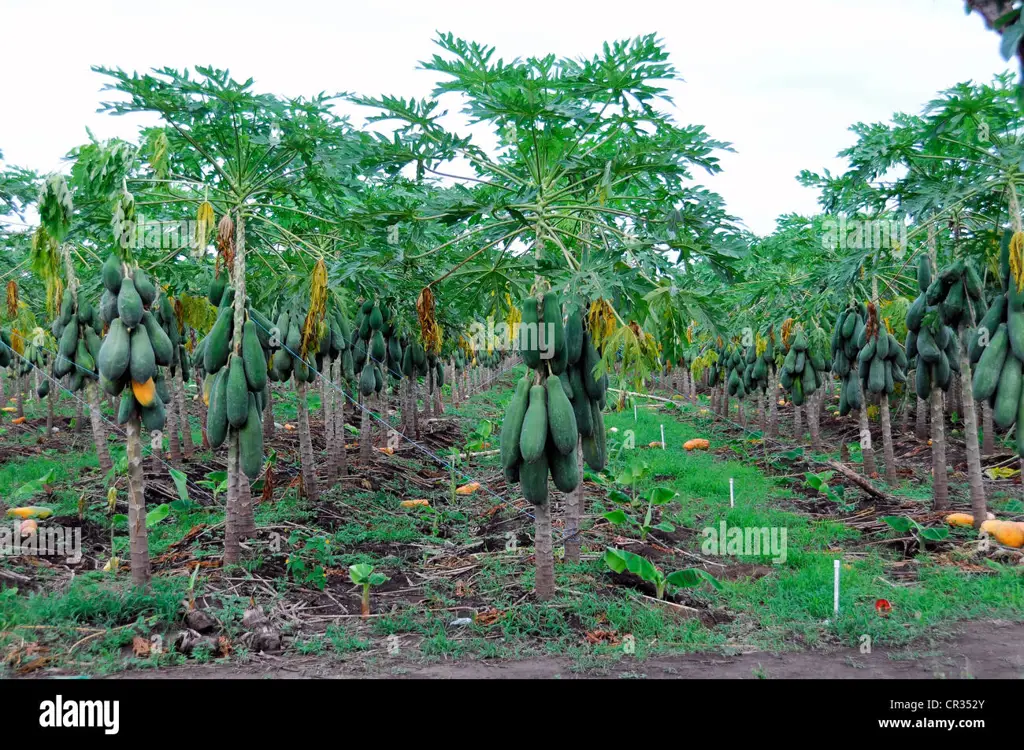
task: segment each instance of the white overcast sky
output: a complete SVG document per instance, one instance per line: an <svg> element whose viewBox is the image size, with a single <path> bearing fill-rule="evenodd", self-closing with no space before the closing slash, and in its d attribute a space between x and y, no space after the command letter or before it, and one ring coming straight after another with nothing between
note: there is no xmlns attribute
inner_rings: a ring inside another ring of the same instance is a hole
<svg viewBox="0 0 1024 750"><path fill-rule="evenodd" d="M895 111L917 112L937 91L963 80L985 81L1011 66L998 55L999 38L976 16L965 16L963 0L683 0L666 1L454 0L331 2L324 0L221 2L214 0L79 0L75 2L0 0L0 148L7 162L46 172L62 168L61 156L87 139L86 126L99 138L134 137L141 120L96 113L104 80L89 69L93 63L141 71L155 66L190 67L203 63L230 69L235 79L254 78L257 90L292 96L341 91L427 96L435 79L416 65L434 53L433 34L441 30L494 46L503 58L549 53L572 57L596 54L603 41L654 32L665 41L673 63L686 82L673 88L678 121L704 124L712 137L731 142L738 153L723 156L724 173L711 178L700 172L697 179L724 196L731 211L758 233L770 233L779 214L816 212L815 193L794 181L800 169L842 169L834 154L852 142L848 128L853 122L886 120Z"/></svg>

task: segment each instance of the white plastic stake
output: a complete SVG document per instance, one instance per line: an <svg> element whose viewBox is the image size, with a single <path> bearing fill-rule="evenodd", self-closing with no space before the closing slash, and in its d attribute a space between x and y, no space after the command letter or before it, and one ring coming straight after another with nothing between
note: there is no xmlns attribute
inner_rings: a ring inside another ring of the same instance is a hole
<svg viewBox="0 0 1024 750"><path fill-rule="evenodd" d="M634 405L634 421L636 422L638 421L637 410L637 406L635 402Z"/></svg>
<svg viewBox="0 0 1024 750"><path fill-rule="evenodd" d="M731 476L729 480L730 492L730 507L733 508L735 507L734 502L734 480Z"/></svg>
<svg viewBox="0 0 1024 750"><path fill-rule="evenodd" d="M666 448L664 432L664 426L662 423L661 428L661 437L662 449L665 450Z"/></svg>
<svg viewBox="0 0 1024 750"><path fill-rule="evenodd" d="M840 560L834 560L834 613L837 617L839 613L839 602L840 580Z"/></svg>

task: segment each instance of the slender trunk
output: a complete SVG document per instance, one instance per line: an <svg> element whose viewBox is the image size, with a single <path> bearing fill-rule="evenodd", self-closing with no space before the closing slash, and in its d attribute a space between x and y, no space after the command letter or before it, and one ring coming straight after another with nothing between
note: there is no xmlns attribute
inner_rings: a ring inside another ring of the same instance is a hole
<svg viewBox="0 0 1024 750"><path fill-rule="evenodd" d="M177 403L180 419L182 435L182 444L183 454L186 459L190 459L193 455L194 447L192 438L191 425L189 414L189 401L186 397L185 386L180 370L178 376L172 378L173 396Z"/></svg>
<svg viewBox="0 0 1024 750"><path fill-rule="evenodd" d="M372 454L371 421L370 419L368 401L365 397L361 399L360 420L359 449L359 461L361 465L366 466L370 461Z"/></svg>
<svg viewBox="0 0 1024 750"><path fill-rule="evenodd" d="M103 474L109 472L113 466L108 447L105 427L100 410L100 401L98 391L98 385L91 381L86 385L89 402L90 421L100 469Z"/></svg>
<svg viewBox="0 0 1024 750"><path fill-rule="evenodd" d="M417 440L420 436L420 429L418 395L418 380L415 376L411 379L410 388L410 412L412 419L412 427L413 435Z"/></svg>
<svg viewBox="0 0 1024 750"><path fill-rule="evenodd" d="M758 423L763 435L767 433L766 410L765 400L765 393L755 394L758 406Z"/></svg>
<svg viewBox="0 0 1024 750"><path fill-rule="evenodd" d="M795 442L799 443L803 442L803 432L804 434L802 419L803 406L797 406L794 402L793 407L794 411L793 420L793 425L794 429L793 436Z"/></svg>
<svg viewBox="0 0 1024 750"><path fill-rule="evenodd" d="M171 463L176 466L180 464L181 460L181 446L178 433L178 423L176 405L172 390L172 394L171 403L165 405L165 411L166 415L165 424L165 429L168 435L168 439ZM174 389L173 377L168 385L172 389Z"/></svg>
<svg viewBox="0 0 1024 750"><path fill-rule="evenodd" d="M932 389L931 398L932 460L933 480L933 509L942 510L949 508L944 422L943 392L937 387Z"/></svg>
<svg viewBox="0 0 1024 750"><path fill-rule="evenodd" d="M267 390L267 397L263 412L263 434L265 444L275 436L275 429L273 405L273 396L274 390L272 384Z"/></svg>
<svg viewBox="0 0 1024 750"><path fill-rule="evenodd" d="M917 396L915 415L916 422L915 427L915 434L918 439L923 441L928 439L928 430L927 419L929 402ZM925 366L920 363L917 366Z"/></svg>
<svg viewBox="0 0 1024 750"><path fill-rule="evenodd" d="M236 502L236 514L238 534L243 539L253 536L255 532L254 510L250 482L244 472L238 470L238 496Z"/></svg>
<svg viewBox="0 0 1024 750"><path fill-rule="evenodd" d="M771 437L775 437L778 433L778 374L776 369L772 365L769 375L769 391L768 395L769 403L768 405L769 409L768 434Z"/></svg>
<svg viewBox="0 0 1024 750"><path fill-rule="evenodd" d="M326 472L328 485L333 485L336 478L334 460L334 452L332 448L334 444L334 434L333 403L332 398L333 390L330 385L334 364L330 361L326 361L326 375L320 378L324 433L326 449Z"/></svg>
<svg viewBox="0 0 1024 750"><path fill-rule="evenodd" d="M150 563L149 558L142 458L140 418L135 414L127 423L128 495L128 520L132 582L138 586L148 586L150 579Z"/></svg>
<svg viewBox="0 0 1024 750"><path fill-rule="evenodd" d="M909 391L905 386L904 392L899 411L899 431L901 435L907 432L908 425L909 405Z"/></svg>
<svg viewBox="0 0 1024 750"><path fill-rule="evenodd" d="M240 468L239 437L235 430L229 429L228 439L227 476L228 485L227 489L224 552L224 566L237 564L241 557L241 527L238 512L241 472Z"/></svg>
<svg viewBox="0 0 1024 750"><path fill-rule="evenodd" d="M535 559L536 563L535 580L535 589L538 600L547 601L554 597L555 590L551 516L551 503L538 506L533 506L535 518Z"/></svg>
<svg viewBox="0 0 1024 750"><path fill-rule="evenodd" d="M965 448L967 463L968 482L975 528L980 530L981 525L986 518L987 508L982 478L981 460L978 433L976 405L974 400L972 378L968 346L968 332L964 328L960 333L961 400L963 405Z"/></svg>
<svg viewBox="0 0 1024 750"><path fill-rule="evenodd" d="M580 559L581 541L579 532L581 514L585 503L583 475L583 460L581 442L578 442L576 453L576 461L580 480L576 488L566 495L566 503L564 525L566 538L564 549L566 562L578 563Z"/></svg>
<svg viewBox="0 0 1024 750"><path fill-rule="evenodd" d="M48 406L46 426L46 433L48 438L52 435L54 419L54 404L56 388L56 385L51 385L47 398Z"/></svg>
<svg viewBox="0 0 1024 750"><path fill-rule="evenodd" d="M227 501L224 564L235 564L240 560L241 554L240 542L244 532L239 505L242 501L241 490L241 473L240 448L238 430L234 428L229 428L228 436L229 446L227 471L229 488ZM245 270L245 218L241 210L237 210L235 218L235 252L232 273L232 279L235 290L233 310L233 325L232 348L235 354L240 354L245 320L246 287Z"/></svg>
<svg viewBox="0 0 1024 750"><path fill-rule="evenodd" d="M990 456L995 453L994 427L993 420L992 407L987 399L982 402L983 426L983 434L982 455L986 456Z"/></svg>
<svg viewBox="0 0 1024 750"><path fill-rule="evenodd" d="M883 453L885 469L885 477L888 484L895 487L898 482L896 471L893 442L891 428L889 399L887 393L881 393L879 399L881 428L883 441Z"/></svg>
<svg viewBox="0 0 1024 750"><path fill-rule="evenodd" d="M868 416L868 407L862 381L858 376L857 380L861 398L861 407L858 411L859 433L859 441L862 454L864 476L872 477L877 474L877 470Z"/></svg>
<svg viewBox="0 0 1024 750"><path fill-rule="evenodd" d="M347 437L347 432L345 429L345 413L346 399L343 393L336 393L339 397L336 403L336 408L334 412L335 424L335 444L336 458L335 462L337 476L342 477L347 475L348 471L347 462L348 464L347 451L345 444ZM341 366L340 362L337 366L340 377Z"/></svg>
<svg viewBox="0 0 1024 750"><path fill-rule="evenodd" d="M75 398L76 404L76 408L74 432L76 435L81 431L84 420L84 403L80 394Z"/></svg>
<svg viewBox="0 0 1024 750"><path fill-rule="evenodd" d="M297 397L297 413L300 448L300 459L304 489L307 498L315 503L319 498L315 468L315 457L313 452L309 421L307 398L307 384L299 381L296 385Z"/></svg>
<svg viewBox="0 0 1024 750"><path fill-rule="evenodd" d="M820 415L819 404L823 399L824 394L822 389L818 389L811 397L807 405L807 419L812 449L816 451L820 450L820 438L819 421Z"/></svg>
<svg viewBox="0 0 1024 750"><path fill-rule="evenodd" d="M737 417L739 425L743 428L746 428L745 399L739 398L737 400Z"/></svg>
<svg viewBox="0 0 1024 750"><path fill-rule="evenodd" d="M24 417L24 406L25 376L20 376L16 382L16 417L20 418Z"/></svg>

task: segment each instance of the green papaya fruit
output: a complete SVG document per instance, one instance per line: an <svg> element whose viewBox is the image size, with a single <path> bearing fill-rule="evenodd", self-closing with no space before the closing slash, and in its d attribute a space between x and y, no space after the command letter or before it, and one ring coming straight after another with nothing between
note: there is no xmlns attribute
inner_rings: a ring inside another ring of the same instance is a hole
<svg viewBox="0 0 1024 750"><path fill-rule="evenodd" d="M142 300L135 288L134 283L131 278L125 278L122 282L117 301L118 316L124 325L130 329L134 329L141 323L144 310Z"/></svg>
<svg viewBox="0 0 1024 750"><path fill-rule="evenodd" d="M360 392L363 397L368 397L374 393L375 389L375 380L373 366L368 360L363 366L360 374L359 383L359 388Z"/></svg>
<svg viewBox="0 0 1024 750"><path fill-rule="evenodd" d="M146 331L153 350L156 366L170 366L172 362L174 353L171 341L164 329L159 325L150 311L145 311L143 317L143 325Z"/></svg>
<svg viewBox="0 0 1024 750"><path fill-rule="evenodd" d="M216 449L222 445L226 438L228 429L227 408L227 390L229 371L223 368L214 375L210 388L209 403L207 413L207 438L212 448Z"/></svg>
<svg viewBox="0 0 1024 750"><path fill-rule="evenodd" d="M227 367L228 377L226 395L226 414L229 425L237 429L243 426L248 416L248 385L243 358L231 353Z"/></svg>
<svg viewBox="0 0 1024 750"><path fill-rule="evenodd" d="M240 468L250 481L256 480L262 469L264 461L261 411L258 401L253 393L247 393L247 414L244 424L238 431Z"/></svg>
<svg viewBox="0 0 1024 750"><path fill-rule="evenodd" d="M917 335L916 347L919 358L926 364L933 364L937 363L941 355L941 348L938 346L930 328L926 326L921 328Z"/></svg>
<svg viewBox="0 0 1024 750"><path fill-rule="evenodd" d="M1013 356L1007 356L1000 374L993 411L993 419L998 426L1003 429L1008 429L1013 425L1016 418L1021 395L1022 367L1020 360Z"/></svg>
<svg viewBox="0 0 1024 750"><path fill-rule="evenodd" d="M545 386L535 385L530 388L528 405L521 430L520 441L520 452L525 463L532 463L538 461L543 455L547 440L548 429L547 400Z"/></svg>
<svg viewBox="0 0 1024 750"><path fill-rule="evenodd" d="M166 413L164 404L159 397L156 397L148 407L141 407L140 412L142 425L151 432L159 431L164 429L166 417Z"/></svg>
<svg viewBox="0 0 1024 750"><path fill-rule="evenodd" d="M529 297L522 301L521 313L522 317L518 335L519 350L525 364L532 369L540 368L541 358L540 325L536 299Z"/></svg>
<svg viewBox="0 0 1024 750"><path fill-rule="evenodd" d="M242 358L244 371L249 390L253 392L262 391L267 381L267 360L257 332L257 326L251 318L243 325L242 350Z"/></svg>
<svg viewBox="0 0 1024 750"><path fill-rule="evenodd" d="M119 403L117 422L120 426L126 424L136 413L136 408L137 404L132 391L129 387L121 392L121 399Z"/></svg>
<svg viewBox="0 0 1024 750"><path fill-rule="evenodd" d="M204 355L204 368L207 373L212 374L217 372L227 363L230 350L231 338L233 323L233 311L229 308L223 308L218 314L212 329L205 340Z"/></svg>
<svg viewBox="0 0 1024 750"><path fill-rule="evenodd" d="M72 314L69 322L66 326L59 341L58 350L59 354L69 358L74 357L77 348L78 336L79 331L78 326L77 316Z"/></svg>
<svg viewBox="0 0 1024 750"><path fill-rule="evenodd" d="M156 295L156 287L150 279L148 275L143 269L139 268L135 272L133 276L133 281L135 288L141 299L144 306L148 308L155 301Z"/></svg>
<svg viewBox="0 0 1024 750"><path fill-rule="evenodd" d="M557 375L552 375L546 380L547 400L547 421L553 444L564 455L575 452L578 442L579 436L572 404L566 396L561 377Z"/></svg>
<svg viewBox="0 0 1024 750"><path fill-rule="evenodd" d="M129 369L132 380L140 384L145 382L156 375L156 365L153 347L150 342L145 326L138 326L131 333L130 344L131 348Z"/></svg>
<svg viewBox="0 0 1024 750"><path fill-rule="evenodd" d="M518 464L520 484L524 499L536 506L542 506L546 504L548 499L547 495L548 491L547 481L549 470L548 460L545 453L542 449L539 456L534 462L523 462ZM534 386L539 388L543 391L542 386Z"/></svg>
<svg viewBox="0 0 1024 750"><path fill-rule="evenodd" d="M108 333L101 346L98 363L101 374L111 381L118 381L127 372L130 362L131 352L129 334L125 326L119 318L115 318L110 325Z"/></svg>
<svg viewBox="0 0 1024 750"><path fill-rule="evenodd" d="M546 452L551 477L557 489L564 493L572 492L579 484L580 479L577 460L577 455L575 450L568 454L562 454L555 446L551 446Z"/></svg>
<svg viewBox="0 0 1024 750"><path fill-rule="evenodd" d="M527 410L531 380L528 376L523 376L518 382L512 398L506 410L500 433L500 455L503 469L507 470L521 460L520 447L520 441L523 423Z"/></svg>
<svg viewBox="0 0 1024 750"><path fill-rule="evenodd" d="M932 275L930 259L926 255L922 254L918 258L917 278L919 289L921 293L925 293L932 282Z"/></svg>
<svg viewBox="0 0 1024 750"><path fill-rule="evenodd" d="M573 305L569 310L565 327L564 332L566 347L566 360L568 365L575 365L579 360L582 354L584 328L583 330L582 313L579 306Z"/></svg>
<svg viewBox="0 0 1024 750"><path fill-rule="evenodd" d="M101 267L101 281L107 292L116 297L120 290L123 276L121 261L114 253L111 253Z"/></svg>

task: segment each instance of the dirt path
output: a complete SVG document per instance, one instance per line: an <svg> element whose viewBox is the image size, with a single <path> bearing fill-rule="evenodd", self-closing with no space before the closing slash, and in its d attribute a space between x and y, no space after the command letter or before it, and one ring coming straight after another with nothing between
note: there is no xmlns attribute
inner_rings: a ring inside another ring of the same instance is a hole
<svg viewBox="0 0 1024 750"><path fill-rule="evenodd" d="M876 648L869 654L861 654L858 649L812 650L774 654L762 652L732 656L699 654L656 656L643 661L605 659L577 664L566 658L532 658L518 661L478 660L432 663L382 659L349 661L320 657L267 657L258 664L189 666L162 670L125 672L114 677L199 679L252 678L298 679L351 677L356 678L513 679L629 677L695 679L710 678L763 679L786 678L915 678L919 679L1024 678L1024 622L992 621L964 625L956 638L918 643L911 647L891 650Z"/></svg>

